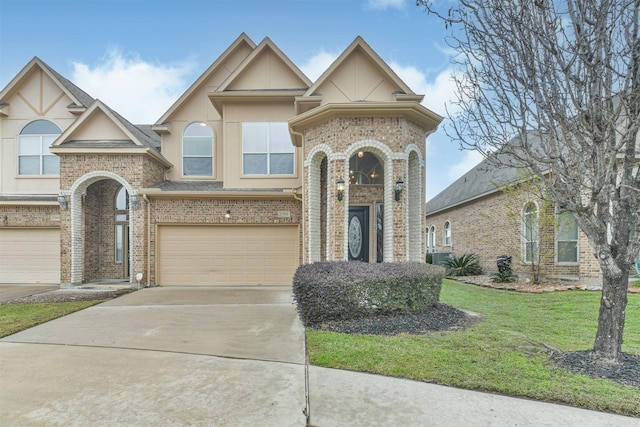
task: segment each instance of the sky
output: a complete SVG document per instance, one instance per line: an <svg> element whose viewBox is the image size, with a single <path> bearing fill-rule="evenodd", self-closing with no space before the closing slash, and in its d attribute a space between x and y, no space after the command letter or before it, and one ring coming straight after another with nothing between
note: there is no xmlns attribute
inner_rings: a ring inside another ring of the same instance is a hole
<svg viewBox="0 0 640 427"><path fill-rule="evenodd" d="M101 100L134 124L153 124L243 31L258 45L267 36L313 81L360 35L415 93L424 94L423 105L446 118L437 131L428 137L426 144L426 195L429 200L478 163L482 157L476 152L459 150L459 146L445 135L447 106L453 112L454 86L452 80L451 49L446 45L444 25L415 4L415 0L33 0L0 0L0 88L4 88L11 80L35 55L93 97Z"/></svg>

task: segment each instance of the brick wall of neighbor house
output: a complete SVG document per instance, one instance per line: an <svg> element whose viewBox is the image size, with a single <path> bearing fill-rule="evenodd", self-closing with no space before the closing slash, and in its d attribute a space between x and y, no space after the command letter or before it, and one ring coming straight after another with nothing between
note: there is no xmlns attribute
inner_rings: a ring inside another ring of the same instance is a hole
<svg viewBox="0 0 640 427"><path fill-rule="evenodd" d="M496 257L500 255L511 255L513 259L512 267L516 273L526 276L531 275L531 266L522 262L521 240L522 228L519 213L526 200L522 195L515 197L497 192L483 198L426 217L426 230L433 225L436 229L436 252L450 252L458 256L468 252L477 254L484 272L489 273L497 271ZM555 261L555 237L554 226L552 222L546 224L541 220L540 236L541 272L545 276L578 279L599 277L600 273L598 265L591 254L592 250L584 234L580 231L579 246L579 255L580 265L558 265ZM451 246L444 246L444 225L447 220L451 223ZM554 214L553 206L547 206L547 214Z"/></svg>
<svg viewBox="0 0 640 427"><path fill-rule="evenodd" d="M35 228L60 228L60 208L57 203L54 205L34 205L30 206L20 205L0 205L0 227L5 228Z"/></svg>
<svg viewBox="0 0 640 427"><path fill-rule="evenodd" d="M212 224L241 225L293 224L300 225L301 217L301 203L295 199L273 200L254 200L199 198L151 198L151 220L150 251L151 258L150 265L154 266L156 262L156 257L157 224L196 224L201 225ZM155 283L155 272L152 271L151 283ZM298 263L302 262L302 252L300 248ZM289 217L280 216L279 213L289 212ZM225 218L226 210L230 210L230 218ZM300 237L299 242L303 242Z"/></svg>
<svg viewBox="0 0 640 427"><path fill-rule="evenodd" d="M383 145L379 149L392 158L392 169L388 176L385 175L385 191L393 191L393 186L397 177L402 176L407 181L407 160L398 160L393 158L407 155L405 151L410 144L416 144L424 159L425 129L402 117L337 117L304 130L304 148L303 159L310 161L309 156L316 147L325 146L330 148L327 180L332 186L340 177L347 178L348 159L339 157L355 144L365 144L363 148L367 150L367 142ZM394 259L398 261L407 260L407 239L406 232L408 215L404 215L407 208L407 201L406 197L392 205L394 224L385 224L385 240L393 241ZM345 252L344 242L345 234L345 204L337 202L335 196L328 199L329 221L329 234L330 247L328 251L328 259L343 259ZM309 168L305 166L304 185L309 193L308 201L320 200L320 195L316 194L321 189L309 183ZM347 186L345 198L351 204L374 203L374 200L366 200L364 195L352 194L354 186ZM304 241L317 240L321 236L309 236L309 227L304 228ZM424 168L421 168L422 180L424 182ZM422 219L424 214L424 207L421 214L417 213ZM322 251L323 259L325 252L323 246Z"/></svg>

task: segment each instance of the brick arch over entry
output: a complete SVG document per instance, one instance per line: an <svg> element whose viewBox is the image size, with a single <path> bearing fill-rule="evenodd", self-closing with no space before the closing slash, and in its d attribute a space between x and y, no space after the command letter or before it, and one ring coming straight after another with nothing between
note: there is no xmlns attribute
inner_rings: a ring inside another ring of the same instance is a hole
<svg viewBox="0 0 640 427"><path fill-rule="evenodd" d="M70 278L70 286L76 286L82 284L84 267L84 256L85 252L83 235L82 234L83 227L82 220L82 196L86 191L90 185L102 180L113 180L121 184L127 190L131 201L132 196L137 196L130 184L122 177L112 172L106 171L94 171L83 176L76 180L69 191L60 191L61 194L69 196L70 200L69 208L71 216L71 227L70 232L71 236L70 251L71 255ZM133 216L130 211L129 219L129 256L133 258L129 260L129 273L130 281L133 279L134 251L132 246L134 241L134 223L130 220ZM134 203L129 203L129 208L131 212L134 208Z"/></svg>

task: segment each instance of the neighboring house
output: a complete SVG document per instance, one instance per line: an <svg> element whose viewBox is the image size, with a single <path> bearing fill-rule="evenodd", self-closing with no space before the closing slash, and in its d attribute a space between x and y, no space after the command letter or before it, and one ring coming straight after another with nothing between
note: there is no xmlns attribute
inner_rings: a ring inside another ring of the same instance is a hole
<svg viewBox="0 0 640 427"><path fill-rule="evenodd" d="M0 283L60 283L63 288L106 279L134 280L141 273L145 284L168 285L289 284L297 265L322 260L401 261L424 260L425 230L425 139L437 126L442 118L420 104L421 100L359 36L315 82L310 81L268 37L258 45L242 33L154 125L133 125L102 102L91 97L37 58L30 61L0 93Z"/></svg>
<svg viewBox="0 0 640 427"><path fill-rule="evenodd" d="M434 253L434 259L441 259L449 254L459 256L466 253L477 253L484 273L497 272L497 257L507 255L512 257L512 268L517 274L533 277L532 267L539 266L542 277L588 282L601 276L599 265L593 255L593 251L585 235L578 227L572 215L561 210L537 196L533 186L520 169L512 167L498 167L486 159L429 201L426 206L426 216L427 252Z"/></svg>

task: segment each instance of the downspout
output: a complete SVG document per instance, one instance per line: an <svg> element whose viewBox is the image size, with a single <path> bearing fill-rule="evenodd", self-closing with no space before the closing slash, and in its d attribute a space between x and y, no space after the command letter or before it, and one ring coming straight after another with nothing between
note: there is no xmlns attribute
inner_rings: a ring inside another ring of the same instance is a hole
<svg viewBox="0 0 640 427"><path fill-rule="evenodd" d="M151 208L152 206L150 200L145 193L142 193L143 198L147 204L147 282L145 286L150 287L151 260L151 247L150 249L151 241Z"/></svg>
<svg viewBox="0 0 640 427"><path fill-rule="evenodd" d="M296 188L292 188L293 195L295 200L301 201L302 206L301 209L302 238L302 248L303 252L302 263L303 265L305 262L305 256L307 256L307 260L309 261L307 252L306 251L305 226L305 202L304 197L298 197L296 190L300 188L304 188L305 177L304 174L304 157L302 160L302 169L301 173L302 181L302 186ZM302 150L303 147L304 135L300 132L293 130L291 126L289 126L289 131L294 137L294 141L299 138L300 142L300 149ZM303 194L304 196L304 189Z"/></svg>

